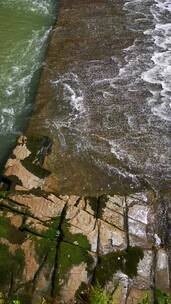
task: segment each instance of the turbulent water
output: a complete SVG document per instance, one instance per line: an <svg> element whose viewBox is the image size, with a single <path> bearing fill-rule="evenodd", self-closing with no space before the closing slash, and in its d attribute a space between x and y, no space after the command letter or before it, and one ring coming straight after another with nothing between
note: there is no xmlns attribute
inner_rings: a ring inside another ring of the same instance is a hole
<svg viewBox="0 0 171 304"><path fill-rule="evenodd" d="M0 162L2 163L7 156L11 147L14 143L16 138L23 129L31 110L31 106L39 74L39 70L45 51L47 42L47 38L54 19L54 0L1 0L0 3L0 152Z"/></svg>
<svg viewBox="0 0 171 304"><path fill-rule="evenodd" d="M90 0L86 8L84 2L69 4L69 9L64 8L64 14L51 46L39 91L37 100L38 108L30 128L33 133L37 127L38 133L49 134L53 137L56 149L49 162L49 169L57 173L59 182L59 191L80 193L84 188L86 193L106 192L115 190L122 191L127 185L130 190L140 188L142 184L147 183L158 189L169 182L171 174L171 143L170 139L171 109L171 0L107 0L93 4ZM52 21L53 1L15 0L1 0L0 7L1 46L0 51L0 87L0 137L1 158L6 152L8 147L21 130L25 119L29 114L36 84L36 79L47 38Z"/></svg>
<svg viewBox="0 0 171 304"><path fill-rule="evenodd" d="M110 51L107 47L103 48L104 41L100 42L105 60L97 58L94 50L94 59L81 66L77 64L65 73L50 82L56 96L56 116L46 124L55 133L56 131L60 144L60 153L64 155L63 160L64 165L68 161L68 167L71 168L75 157L80 158L80 163L75 166L75 170L88 172L87 179L88 187L97 188L101 187L102 191L115 188L118 184L127 181L132 189L140 185L142 180L158 188L171 178L171 144L170 140L171 106L171 0L142 0L118 1L110 0L109 4L113 10L113 23L113 34L110 39L117 39L116 50L111 57L107 57ZM103 24L103 19L100 25L96 23L96 28L107 34L111 31L111 24ZM128 47L122 48L123 41L131 37ZM120 19L117 15L118 11L123 15ZM89 29L92 26L90 18ZM84 168L81 162L85 162Z"/></svg>

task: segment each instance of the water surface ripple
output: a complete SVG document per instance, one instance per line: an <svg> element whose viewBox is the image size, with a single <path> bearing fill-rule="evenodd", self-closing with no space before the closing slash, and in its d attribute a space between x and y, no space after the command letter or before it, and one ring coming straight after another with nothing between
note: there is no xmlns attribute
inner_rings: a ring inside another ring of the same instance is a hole
<svg viewBox="0 0 171 304"><path fill-rule="evenodd" d="M0 157L1 166L3 161L7 156L10 148L14 143L16 138L21 132L30 113L34 94L36 87L40 67L46 47L47 39L54 17L54 0L1 0L0 3L0 152L1 150Z"/></svg>
<svg viewBox="0 0 171 304"><path fill-rule="evenodd" d="M50 157L47 167L57 174L59 178L59 191L80 193L80 191L91 193L114 191L123 191L127 186L129 190L140 188L143 183L147 183L158 189L170 180L171 172L170 166L171 160L170 126L171 118L171 22L171 0L127 0L117 1L86 1L62 2L58 26L54 34L45 67L30 130L40 131L43 125L43 133L53 137L55 145L54 151ZM40 124L36 125L38 117Z"/></svg>

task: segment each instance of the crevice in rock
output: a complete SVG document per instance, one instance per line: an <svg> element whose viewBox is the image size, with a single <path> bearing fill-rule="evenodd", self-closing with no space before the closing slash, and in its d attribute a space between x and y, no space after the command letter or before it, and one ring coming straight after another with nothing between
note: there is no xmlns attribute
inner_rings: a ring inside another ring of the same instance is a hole
<svg viewBox="0 0 171 304"><path fill-rule="evenodd" d="M13 208L10 206L6 205L1 202L0 208L1 210L3 209L7 209L11 211L20 215L23 215L31 218L37 220L43 224L43 225L48 226L48 222L52 221L54 218L49 219L51 220L44 221L37 217L33 216L34 215L30 213L25 210L23 211L18 211L17 209ZM27 208L27 206L18 204L14 201L11 201L14 203L19 207ZM10 204L10 200L7 200L5 201L9 201Z"/></svg>
<svg viewBox="0 0 171 304"><path fill-rule="evenodd" d="M56 245L56 251L54 263L54 267L52 275L51 284L51 297L54 299L56 295L56 282L58 269L59 261L59 254L58 256L60 244L63 241L64 237L62 229L62 225L65 219L67 206L67 203L66 203L62 211L60 218L59 227L58 225L58 230L60 233L58 237L57 236Z"/></svg>
<svg viewBox="0 0 171 304"><path fill-rule="evenodd" d="M128 249L130 245L129 236L129 227L128 218L128 214L129 208L127 202L127 197L125 197L125 201L124 212L124 228L126 235L127 249Z"/></svg>
<svg viewBox="0 0 171 304"><path fill-rule="evenodd" d="M98 225L98 230L97 243L96 258L97 258L95 267L94 267L91 280L91 284L94 285L96 282L96 269L99 263L99 259L100 253L99 254L100 248L100 224L99 220L101 212L101 198L100 196L97 200L97 207L95 216L96 220L96 225Z"/></svg>

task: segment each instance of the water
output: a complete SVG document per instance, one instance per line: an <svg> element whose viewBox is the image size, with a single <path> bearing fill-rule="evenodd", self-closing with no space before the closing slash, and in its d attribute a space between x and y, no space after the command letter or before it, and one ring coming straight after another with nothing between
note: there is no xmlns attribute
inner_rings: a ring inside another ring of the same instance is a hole
<svg viewBox="0 0 171 304"><path fill-rule="evenodd" d="M15 142L16 138L22 131L27 121L31 111L33 99L35 93L37 82L39 75L39 71L44 55L46 48L48 35L54 20L55 4L53 0L1 0L0 3L0 152L0 163L2 164L6 157L8 156L9 150Z"/></svg>
<svg viewBox="0 0 171 304"><path fill-rule="evenodd" d="M71 36L76 37L77 46L74 50L78 57L71 60L72 63L55 74L48 77L51 79L49 87L53 101L53 113L49 112L50 119L46 119L46 127L57 140L57 162L52 157L50 167L54 170L56 165L56 171L61 181L60 187L65 193L69 190L77 192L82 191L83 186L88 193L105 192L117 190L123 191L128 185L128 189L136 189L145 183L149 184L154 188L159 189L171 179L171 144L170 140L171 104L171 0L143 0L115 1L111 0L104 3L100 14L100 4L97 5L99 10L92 20L91 10L86 16L87 28L84 22L77 24L80 33L74 34L76 30L72 21L68 29ZM85 36L92 43L79 46L79 38ZM77 13L84 20L81 11Z"/></svg>
<svg viewBox="0 0 171 304"><path fill-rule="evenodd" d="M28 134L48 135L53 138L53 150L45 165L48 169L57 175L58 190L63 193L94 194L108 192L127 192L142 189L144 185L149 185L157 190L169 183L171 175L171 150L170 133L171 111L170 103L171 91L171 0L111 0L109 1L89 1L88 5L81 1L76 4L71 2L61 2L60 14L58 23L58 27L53 36L37 96L35 110L28 129ZM9 109L3 115L16 117ZM9 85L7 93L9 99L12 90ZM4 129L9 129L7 122ZM46 19L44 14L40 18Z"/></svg>

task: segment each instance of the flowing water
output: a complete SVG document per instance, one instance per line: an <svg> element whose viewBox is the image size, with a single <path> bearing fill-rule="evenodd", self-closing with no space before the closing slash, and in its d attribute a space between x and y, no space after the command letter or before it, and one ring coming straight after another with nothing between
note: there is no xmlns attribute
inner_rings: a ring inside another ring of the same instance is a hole
<svg viewBox="0 0 171 304"><path fill-rule="evenodd" d="M126 183L130 189L138 189L144 181L157 189L162 187L170 182L171 170L171 143L170 139L171 107L171 0L111 0L98 2L94 6L90 4L83 11L78 5L85 7L82 3L75 6L76 14L72 9L70 13L69 26L63 29L64 40L61 40L60 34L56 36L62 48L63 56L58 64L59 69L50 74L46 70L43 82L48 79L47 87L50 94L48 100L53 101L50 105L51 111L46 107L39 116L51 132L58 140L56 157L51 157L49 168L56 171L59 177L60 183L59 189L65 192L69 190L78 193L84 189L88 193L104 192L124 188ZM58 60L52 50L49 54L49 71ZM45 91L40 89L38 102L43 100ZM75 43L69 43L66 36L66 31ZM46 115L43 111L49 112L47 116L49 119L45 120ZM71 58L70 65L65 57ZM76 22L71 20L79 16Z"/></svg>
<svg viewBox="0 0 171 304"><path fill-rule="evenodd" d="M157 189L162 187L170 182L171 172L171 144L170 140L171 108L171 0L106 0L100 1L77 2L61 1L61 9L64 4L64 16L59 19L59 28L54 36L47 59L37 98L37 107L30 126L30 131L50 135L54 140L56 150L50 157L48 168L57 174L59 179L59 191L81 193L84 189L86 193L94 193L125 189L126 185L130 189L141 188L142 183L148 183ZM41 61L42 53L52 19L52 1L1 0L0 7L1 44L0 53L1 80L0 85L1 114L0 118L1 154L6 153L7 148L21 129L23 121L30 111L30 106L34 89L33 79Z"/></svg>
<svg viewBox="0 0 171 304"><path fill-rule="evenodd" d="M55 4L53 0L1 0L0 3L0 161L2 165L4 159L8 156L9 150L13 145L16 138L24 128L31 110L31 106L33 99L39 74L39 70L41 65L46 48L48 34L54 21Z"/></svg>

